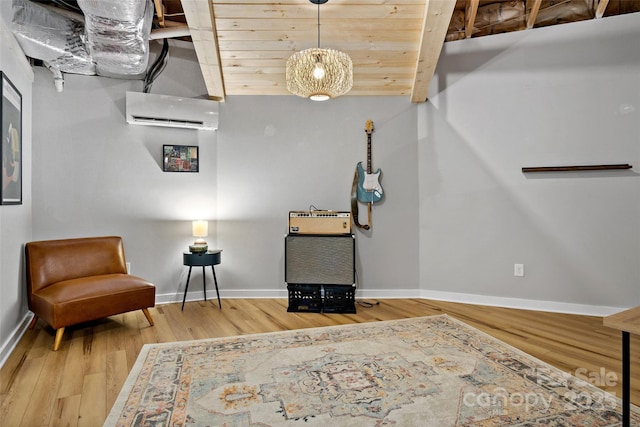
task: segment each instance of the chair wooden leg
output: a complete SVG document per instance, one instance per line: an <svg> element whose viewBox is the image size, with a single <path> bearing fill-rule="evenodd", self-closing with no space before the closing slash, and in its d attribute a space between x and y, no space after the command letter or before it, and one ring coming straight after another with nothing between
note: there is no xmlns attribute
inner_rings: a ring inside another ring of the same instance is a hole
<svg viewBox="0 0 640 427"><path fill-rule="evenodd" d="M38 316L34 314L34 315L30 323L28 328L31 329L33 329L37 323L38 319Z"/></svg>
<svg viewBox="0 0 640 427"><path fill-rule="evenodd" d="M61 343L65 328L63 327L60 328L56 330L56 334L54 342L53 351L57 351L59 348Z"/></svg>
<svg viewBox="0 0 640 427"><path fill-rule="evenodd" d="M142 309L142 310L146 318L151 326L154 326L154 323L151 315L148 309L146 308Z"/></svg>

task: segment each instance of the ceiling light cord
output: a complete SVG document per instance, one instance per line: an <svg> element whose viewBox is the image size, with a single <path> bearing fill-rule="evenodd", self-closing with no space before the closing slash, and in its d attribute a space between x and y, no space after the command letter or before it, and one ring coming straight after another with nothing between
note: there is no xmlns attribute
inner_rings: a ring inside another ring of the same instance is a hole
<svg viewBox="0 0 640 427"><path fill-rule="evenodd" d="M320 48L320 3L318 3L317 6L317 44L319 50Z"/></svg>

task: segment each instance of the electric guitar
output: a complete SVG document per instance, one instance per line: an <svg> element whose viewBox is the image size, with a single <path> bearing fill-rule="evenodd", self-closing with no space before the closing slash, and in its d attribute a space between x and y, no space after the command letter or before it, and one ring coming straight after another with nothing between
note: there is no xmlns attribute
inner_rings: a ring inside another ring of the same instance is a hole
<svg viewBox="0 0 640 427"><path fill-rule="evenodd" d="M372 120L367 120L365 128L365 131L367 135L367 168L365 173L361 162L358 163L357 168L358 177L357 194L358 201L365 203L370 203L379 202L383 197L384 192L380 183L381 170L378 168L375 173L372 172L371 157L371 135L374 131L373 122Z"/></svg>

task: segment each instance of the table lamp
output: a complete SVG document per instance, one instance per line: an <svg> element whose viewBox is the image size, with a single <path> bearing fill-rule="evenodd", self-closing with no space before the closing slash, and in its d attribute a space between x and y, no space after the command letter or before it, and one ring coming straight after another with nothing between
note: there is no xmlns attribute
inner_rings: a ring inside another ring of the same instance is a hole
<svg viewBox="0 0 640 427"><path fill-rule="evenodd" d="M197 238L192 245L188 246L191 253L205 253L208 249L208 244L203 238L208 235L208 222L203 220L192 221L192 235Z"/></svg>

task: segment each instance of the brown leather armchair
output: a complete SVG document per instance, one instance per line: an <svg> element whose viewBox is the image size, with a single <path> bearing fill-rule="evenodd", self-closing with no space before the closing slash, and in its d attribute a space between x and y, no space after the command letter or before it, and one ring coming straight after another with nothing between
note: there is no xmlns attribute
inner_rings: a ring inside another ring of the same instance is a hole
<svg viewBox="0 0 640 427"><path fill-rule="evenodd" d="M35 315L30 325L33 329L39 317L56 330L53 351L58 350L64 333L65 327L130 311L141 309L152 327L154 322L147 308L155 306L155 286L141 278L127 274L122 238L115 236L28 242L25 247L28 307Z"/></svg>

